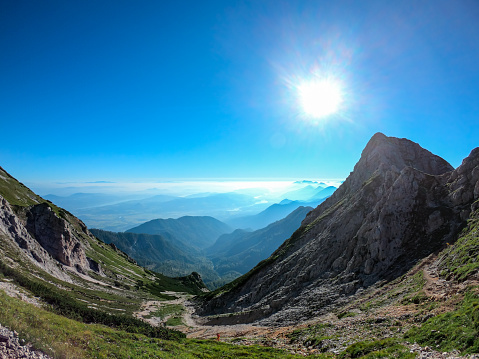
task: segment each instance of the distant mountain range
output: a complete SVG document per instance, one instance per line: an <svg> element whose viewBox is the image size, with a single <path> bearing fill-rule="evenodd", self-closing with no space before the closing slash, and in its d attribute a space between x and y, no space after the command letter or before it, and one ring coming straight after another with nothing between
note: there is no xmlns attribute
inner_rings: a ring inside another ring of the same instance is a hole
<svg viewBox="0 0 479 359"><path fill-rule="evenodd" d="M254 230L263 228L269 224L279 220L283 218L298 208L303 206L306 207L316 207L332 194L336 189L336 187L331 186L324 188L320 186L315 188L311 186L307 186L304 191L301 189L288 194L291 195L310 196L307 201L303 201L284 199L279 203L274 204L257 214L248 216L233 218L226 221L231 227Z"/></svg>
<svg viewBox="0 0 479 359"><path fill-rule="evenodd" d="M112 243L133 258L141 265L169 276L183 276L194 271L200 273L205 283L213 289L230 281L245 273L256 265L260 261L266 258L286 239L291 235L312 208L308 207L300 207L284 218L262 229L252 232L241 230L234 231L227 225L211 217L200 217L186 216L176 219L161 219L153 220L131 229L126 232L112 232L95 229L90 230L93 234L106 243Z"/></svg>
<svg viewBox="0 0 479 359"><path fill-rule="evenodd" d="M131 233L139 233L168 236L178 241L180 245L187 245L199 249L203 249L213 244L219 236L232 231L232 228L226 224L212 217L204 216L184 216L177 219L158 219L152 220L141 225L125 231Z"/></svg>
<svg viewBox="0 0 479 359"><path fill-rule="evenodd" d="M100 206L92 208L80 208L71 210L86 222L90 227L101 228L107 230L120 231L124 231L135 226L156 218L178 218L186 215L193 216L211 216L217 218L222 218L229 217L234 210L238 210L242 213L257 213L267 207L268 203L261 203L253 196L237 193L206 193L183 197L174 197L161 195L146 198L127 201L110 205Z"/></svg>
<svg viewBox="0 0 479 359"><path fill-rule="evenodd" d="M249 188L226 193L197 193L183 197L172 196L167 194L151 195L151 191L125 195L98 193L76 193L66 196L61 196L49 194L45 198L64 207L80 218L90 227L113 231L123 231L151 220L159 218L178 218L184 216L211 216L229 224L234 228L244 228L257 229L262 228L275 221L283 218L289 213L300 206L316 206L334 191L335 187L329 187L325 184L312 181L298 181L290 184L290 190L283 194L276 194L264 188ZM276 203L286 200L299 202L282 209L263 214L259 213ZM257 218L251 217L260 214ZM249 227L246 222L250 222Z"/></svg>
<svg viewBox="0 0 479 359"><path fill-rule="evenodd" d="M266 258L270 255L298 228L305 217L313 208L311 207L300 207L296 209L285 218L271 224L264 228L251 232L244 231L239 229L230 234L225 234L219 237L214 245L206 250L206 256L212 260L215 269L221 277L231 272L244 274L262 260Z"/></svg>

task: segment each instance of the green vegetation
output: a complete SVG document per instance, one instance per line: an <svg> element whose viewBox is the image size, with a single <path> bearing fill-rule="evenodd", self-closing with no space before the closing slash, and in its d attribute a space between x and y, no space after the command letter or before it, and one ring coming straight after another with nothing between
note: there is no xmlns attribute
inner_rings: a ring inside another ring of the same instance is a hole
<svg viewBox="0 0 479 359"><path fill-rule="evenodd" d="M357 313L351 312L342 312L337 315L338 316L338 320L339 319L350 317L353 317L357 315Z"/></svg>
<svg viewBox="0 0 479 359"><path fill-rule="evenodd" d="M456 349L464 353L475 353L479 352L479 297L476 291L471 289L466 294L464 298L454 311L442 314L429 319L419 327L413 328L406 333L405 338L411 341L414 341L423 346L431 346L439 349L443 351L449 351Z"/></svg>
<svg viewBox="0 0 479 359"><path fill-rule="evenodd" d="M97 323L124 330L131 333L140 333L149 337L169 339L185 337L183 333L178 332L159 327L154 327L139 319L122 314L113 314L88 307L85 303L79 302L66 293L61 293L52 285L36 280L31 279L20 273L0 263L0 270L5 276L13 279L18 285L29 290L33 295L41 298L49 307L54 313L86 323Z"/></svg>
<svg viewBox="0 0 479 359"><path fill-rule="evenodd" d="M302 329L298 329L288 334L288 338L290 339L292 343L300 343L305 346L311 346L319 349L324 352L329 348L327 341L334 338L327 334L327 330L333 326L328 323L323 323L315 325Z"/></svg>
<svg viewBox="0 0 479 359"><path fill-rule="evenodd" d="M184 325L183 319L183 315L185 311L184 305L179 304L166 304L158 308L158 310L145 317L147 319L153 317L157 317L162 319L162 320L166 319L165 324L167 326L175 326Z"/></svg>
<svg viewBox="0 0 479 359"><path fill-rule="evenodd" d="M449 245L447 249L443 251L439 262L440 264L441 276L448 280L456 280L462 282L479 272L479 210L475 210L471 215L467 226L453 245Z"/></svg>
<svg viewBox="0 0 479 359"><path fill-rule="evenodd" d="M397 339L388 338L386 339L371 341L363 341L352 344L338 357L342 359L351 358L399 358L404 359L415 358L415 354L409 352L408 348L400 344Z"/></svg>
<svg viewBox="0 0 479 359"><path fill-rule="evenodd" d="M178 304L168 304L159 308L157 312L154 313L154 317L155 316L162 318L162 319L168 316L176 315L176 316L180 315L184 312L184 308L182 305Z"/></svg>
<svg viewBox="0 0 479 359"><path fill-rule="evenodd" d="M141 280L137 282L137 286L143 289L160 298L167 300L174 299L175 297L161 293L165 291L182 292L192 294L201 294L204 292L200 290L200 286L205 286L201 281L201 284L195 281L191 277L191 275L186 277L173 278L167 277L159 273L155 273L156 280L148 283L145 283Z"/></svg>
<svg viewBox="0 0 479 359"><path fill-rule="evenodd" d="M0 195L4 197L11 205L16 206L28 206L38 204L46 201L34 193L24 185L11 176L5 171L0 166Z"/></svg>
<svg viewBox="0 0 479 359"><path fill-rule="evenodd" d="M44 351L55 358L75 359L92 358L161 358L165 359L222 358L300 358L300 355L294 355L282 350L257 346L241 346L223 343L212 340L202 340L180 339L174 341L152 338L139 334L132 333L95 324L85 324L50 312L7 296L4 292L0 290L0 322L13 330L19 331L21 337L34 344L35 347Z"/></svg>

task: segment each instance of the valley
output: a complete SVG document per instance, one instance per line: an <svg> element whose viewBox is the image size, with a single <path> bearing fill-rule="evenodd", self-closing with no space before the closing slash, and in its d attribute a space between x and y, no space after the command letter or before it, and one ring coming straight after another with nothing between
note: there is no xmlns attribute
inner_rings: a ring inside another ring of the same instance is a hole
<svg viewBox="0 0 479 359"><path fill-rule="evenodd" d="M475 148L456 170L444 160L409 140L385 136L379 133L372 137L350 175L337 190L303 184L302 199L280 201L252 217L237 217L237 222L267 218L273 222L235 228L234 223L221 221L211 216L184 216L173 219L153 219L120 232L89 228L73 214L36 194L0 168L0 324L12 331L0 345L0 353L10 353L23 342L52 358L151 358L234 358L242 356L256 358L291 358L309 356L319 358L443 358L474 357L479 351L478 327L479 289L479 151ZM314 207L305 206L312 190L330 194ZM284 213L275 209L295 202L290 212L277 220L263 213Z"/></svg>

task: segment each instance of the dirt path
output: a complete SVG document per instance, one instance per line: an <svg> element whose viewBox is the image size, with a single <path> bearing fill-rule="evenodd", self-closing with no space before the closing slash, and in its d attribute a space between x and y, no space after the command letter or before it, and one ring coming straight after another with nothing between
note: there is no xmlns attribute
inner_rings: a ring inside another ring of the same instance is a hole
<svg viewBox="0 0 479 359"><path fill-rule="evenodd" d="M164 292L164 294L170 295L176 297L175 299L158 301L148 301L143 304L140 311L135 313L136 317L141 318L153 325L165 325L168 320L172 317L181 316L182 325L173 326L172 328L184 332L188 338L209 339L216 339L219 333L221 339L233 339L237 338L262 339L268 338L271 339L284 338L286 334L292 331L294 327L284 327L276 328L257 326L250 324L222 325L205 325L203 320L194 314L194 306L189 300L192 296L188 294L184 294L173 292ZM155 314L161 313L162 309L173 306L181 305L184 309L182 312L160 316L155 316Z"/></svg>

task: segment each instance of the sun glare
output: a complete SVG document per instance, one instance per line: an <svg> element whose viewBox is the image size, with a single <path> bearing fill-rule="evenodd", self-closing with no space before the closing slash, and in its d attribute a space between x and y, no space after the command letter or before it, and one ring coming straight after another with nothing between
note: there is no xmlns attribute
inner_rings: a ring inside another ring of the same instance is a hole
<svg viewBox="0 0 479 359"><path fill-rule="evenodd" d="M298 92L300 104L305 114L314 118L322 118L336 113L339 109L343 99L341 88L338 82L332 79L318 79L305 82L298 86Z"/></svg>

